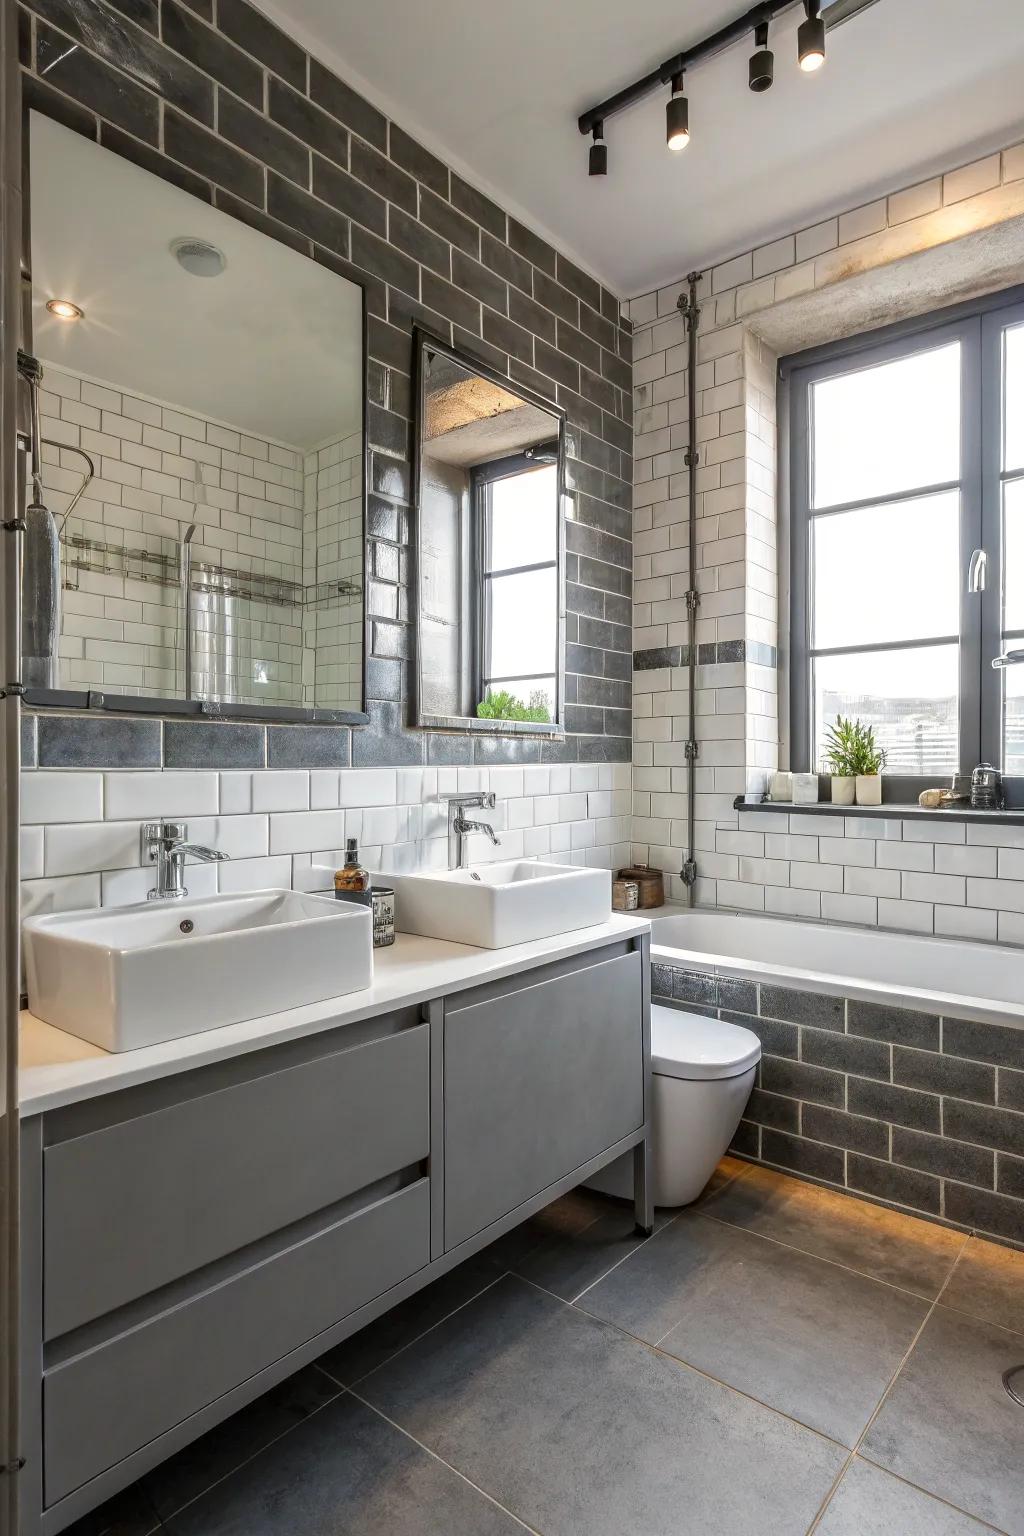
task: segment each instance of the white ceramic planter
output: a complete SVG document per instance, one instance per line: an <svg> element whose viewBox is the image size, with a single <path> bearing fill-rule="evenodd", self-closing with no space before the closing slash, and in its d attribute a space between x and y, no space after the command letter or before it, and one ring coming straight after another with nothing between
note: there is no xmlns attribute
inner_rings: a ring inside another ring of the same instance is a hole
<svg viewBox="0 0 1024 1536"><path fill-rule="evenodd" d="M831 791L832 803L840 805L854 805L857 782L856 776L831 775Z"/></svg>
<svg viewBox="0 0 1024 1536"><path fill-rule="evenodd" d="M771 774L770 778L768 799L774 802L793 802L793 775L787 771L776 771Z"/></svg>
<svg viewBox="0 0 1024 1536"><path fill-rule="evenodd" d="M880 773L872 775L857 775L856 780L856 803L861 806L876 806L881 804L882 798L882 781Z"/></svg>
<svg viewBox="0 0 1024 1536"><path fill-rule="evenodd" d="M793 803L807 804L818 803L818 777L816 773L793 773Z"/></svg>

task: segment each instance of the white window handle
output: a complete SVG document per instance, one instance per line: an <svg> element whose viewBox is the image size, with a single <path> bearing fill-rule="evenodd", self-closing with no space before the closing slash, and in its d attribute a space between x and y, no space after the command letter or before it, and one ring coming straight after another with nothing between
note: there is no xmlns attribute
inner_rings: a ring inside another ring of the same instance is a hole
<svg viewBox="0 0 1024 1536"><path fill-rule="evenodd" d="M971 554L968 572L968 592L972 594L979 593L985 590L986 585L988 557L986 550L977 547Z"/></svg>

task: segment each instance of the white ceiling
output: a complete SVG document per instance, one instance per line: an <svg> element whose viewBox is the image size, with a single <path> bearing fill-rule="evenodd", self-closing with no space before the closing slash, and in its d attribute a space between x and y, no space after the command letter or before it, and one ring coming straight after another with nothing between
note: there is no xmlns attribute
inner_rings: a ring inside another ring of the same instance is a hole
<svg viewBox="0 0 1024 1536"><path fill-rule="evenodd" d="M827 66L816 75L802 76L795 63L796 9L772 27L777 83L760 97L746 88L748 48L738 45L687 76L693 141L681 156L664 148L664 96L660 94L608 121L609 176L591 179L586 174L587 143L576 131L577 114L745 10L745 0L649 0L639 6L619 0L428 0L260 0L265 10L408 130L625 297L670 282L693 266L704 266L1024 136L1024 30L1021 0L884 0L831 33Z"/></svg>
<svg viewBox="0 0 1024 1536"><path fill-rule="evenodd" d="M42 360L296 448L307 449L360 429L362 402L362 294L358 286L47 118L32 113L30 133L34 348ZM190 276L168 249L174 239L195 235L214 243L228 258L224 272L212 278ZM43 307L49 298L69 298L85 310L85 319L72 323L57 321Z"/></svg>

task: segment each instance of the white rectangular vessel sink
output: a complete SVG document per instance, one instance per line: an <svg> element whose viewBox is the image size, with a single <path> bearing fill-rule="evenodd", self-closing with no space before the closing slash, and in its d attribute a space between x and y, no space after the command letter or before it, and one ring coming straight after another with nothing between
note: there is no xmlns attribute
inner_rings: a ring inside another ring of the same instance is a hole
<svg viewBox="0 0 1024 1536"><path fill-rule="evenodd" d="M528 861L508 861L448 872L422 872L385 877L395 890L396 926L401 931L490 949L510 946L606 922L611 912L611 871Z"/></svg>
<svg viewBox="0 0 1024 1536"><path fill-rule="evenodd" d="M131 1049L321 1001L368 987L372 979L372 921L369 909L325 897L281 889L52 915L28 919L23 926L29 1010L42 1020L113 1052Z"/></svg>

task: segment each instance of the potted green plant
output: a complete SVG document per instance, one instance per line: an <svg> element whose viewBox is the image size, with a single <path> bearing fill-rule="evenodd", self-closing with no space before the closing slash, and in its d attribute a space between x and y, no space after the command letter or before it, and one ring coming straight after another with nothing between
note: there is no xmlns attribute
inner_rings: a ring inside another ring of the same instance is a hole
<svg viewBox="0 0 1024 1536"><path fill-rule="evenodd" d="M854 722L839 715L826 734L825 766L831 777L833 803L841 804L876 805L881 803L881 772L886 762L886 752L876 743L873 728L865 725L858 719Z"/></svg>

